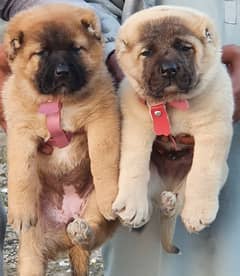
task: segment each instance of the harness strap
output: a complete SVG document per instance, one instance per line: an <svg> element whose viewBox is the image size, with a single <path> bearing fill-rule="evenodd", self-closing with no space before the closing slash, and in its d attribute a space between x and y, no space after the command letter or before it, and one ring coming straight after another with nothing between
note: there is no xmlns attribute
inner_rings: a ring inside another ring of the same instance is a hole
<svg viewBox="0 0 240 276"><path fill-rule="evenodd" d="M46 143L52 146L59 147L57 148L62 148L66 146L70 143L72 137L72 133L64 131L61 127L61 113L62 105L59 101L55 101L53 102L47 102L40 105L39 109L39 113L41 113L45 115L46 116L46 120L47 128L50 134L50 138L49 139Z"/></svg>

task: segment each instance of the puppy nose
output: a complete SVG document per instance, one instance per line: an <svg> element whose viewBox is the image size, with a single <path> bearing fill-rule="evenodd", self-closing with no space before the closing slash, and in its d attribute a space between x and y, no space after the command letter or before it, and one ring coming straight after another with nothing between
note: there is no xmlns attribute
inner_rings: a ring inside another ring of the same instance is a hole
<svg viewBox="0 0 240 276"><path fill-rule="evenodd" d="M178 68L177 64L171 61L169 61L161 63L160 67L161 69L161 73L163 77L171 78L175 76L177 72Z"/></svg>
<svg viewBox="0 0 240 276"><path fill-rule="evenodd" d="M55 69L55 74L57 77L61 77L66 76L69 74L70 70L68 65L66 64L60 63L62 64L58 64Z"/></svg>

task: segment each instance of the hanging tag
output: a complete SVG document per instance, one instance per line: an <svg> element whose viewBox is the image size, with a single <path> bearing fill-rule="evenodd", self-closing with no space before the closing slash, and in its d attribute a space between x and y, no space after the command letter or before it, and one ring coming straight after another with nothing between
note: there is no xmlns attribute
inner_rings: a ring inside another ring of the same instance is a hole
<svg viewBox="0 0 240 276"><path fill-rule="evenodd" d="M167 136L171 134L170 124L165 104L158 104L160 105L150 106L151 117L153 121L153 123L154 133L157 135L162 135Z"/></svg>

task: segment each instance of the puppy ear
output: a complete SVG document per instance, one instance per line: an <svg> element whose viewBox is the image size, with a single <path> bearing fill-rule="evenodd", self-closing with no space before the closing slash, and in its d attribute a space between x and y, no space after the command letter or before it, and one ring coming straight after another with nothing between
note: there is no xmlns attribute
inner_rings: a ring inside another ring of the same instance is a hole
<svg viewBox="0 0 240 276"><path fill-rule="evenodd" d="M128 45L127 41L126 41L123 39L119 37L118 39L117 37L116 44L116 49L118 53L122 53L126 51L128 47Z"/></svg>
<svg viewBox="0 0 240 276"><path fill-rule="evenodd" d="M211 43L213 39L211 32L210 33L209 28L205 28L205 33L204 34L206 39L208 43Z"/></svg>
<svg viewBox="0 0 240 276"><path fill-rule="evenodd" d="M91 11L89 10L88 12L84 11L84 15L83 13L80 18L81 18L81 24L86 31L92 36L98 40L101 41L102 37L101 36L101 30L100 23L98 19L95 14Z"/></svg>
<svg viewBox="0 0 240 276"><path fill-rule="evenodd" d="M24 40L24 33L21 31L20 31L16 34L11 34L7 32L5 36L4 41L5 47L9 61L13 61L15 58L20 49L22 48Z"/></svg>

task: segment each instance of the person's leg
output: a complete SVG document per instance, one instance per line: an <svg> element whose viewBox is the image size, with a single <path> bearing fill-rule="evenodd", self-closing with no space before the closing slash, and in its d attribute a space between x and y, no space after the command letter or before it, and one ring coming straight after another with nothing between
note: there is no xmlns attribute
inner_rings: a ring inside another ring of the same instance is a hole
<svg viewBox="0 0 240 276"><path fill-rule="evenodd" d="M103 249L103 253L105 264L105 276L144 276L148 275L155 276L176 276L174 275L195 276L238 276L240 269L240 259L238 251L238 246L240 243L240 237L239 233L240 225L240 185L239 181L240 177L240 124L235 126L235 132L229 159L229 163L230 171L228 180L220 195L220 210L216 220L210 227L198 234L188 234L179 220L177 225L175 239L174 243L181 249L183 255L171 255L167 254L161 249L159 227L159 216L155 213L150 222L141 233L134 232L130 232L125 228L121 227L116 233L113 238Z"/></svg>
<svg viewBox="0 0 240 276"><path fill-rule="evenodd" d="M0 200L0 275L3 275L3 249L4 241L6 226L6 214L1 202Z"/></svg>

